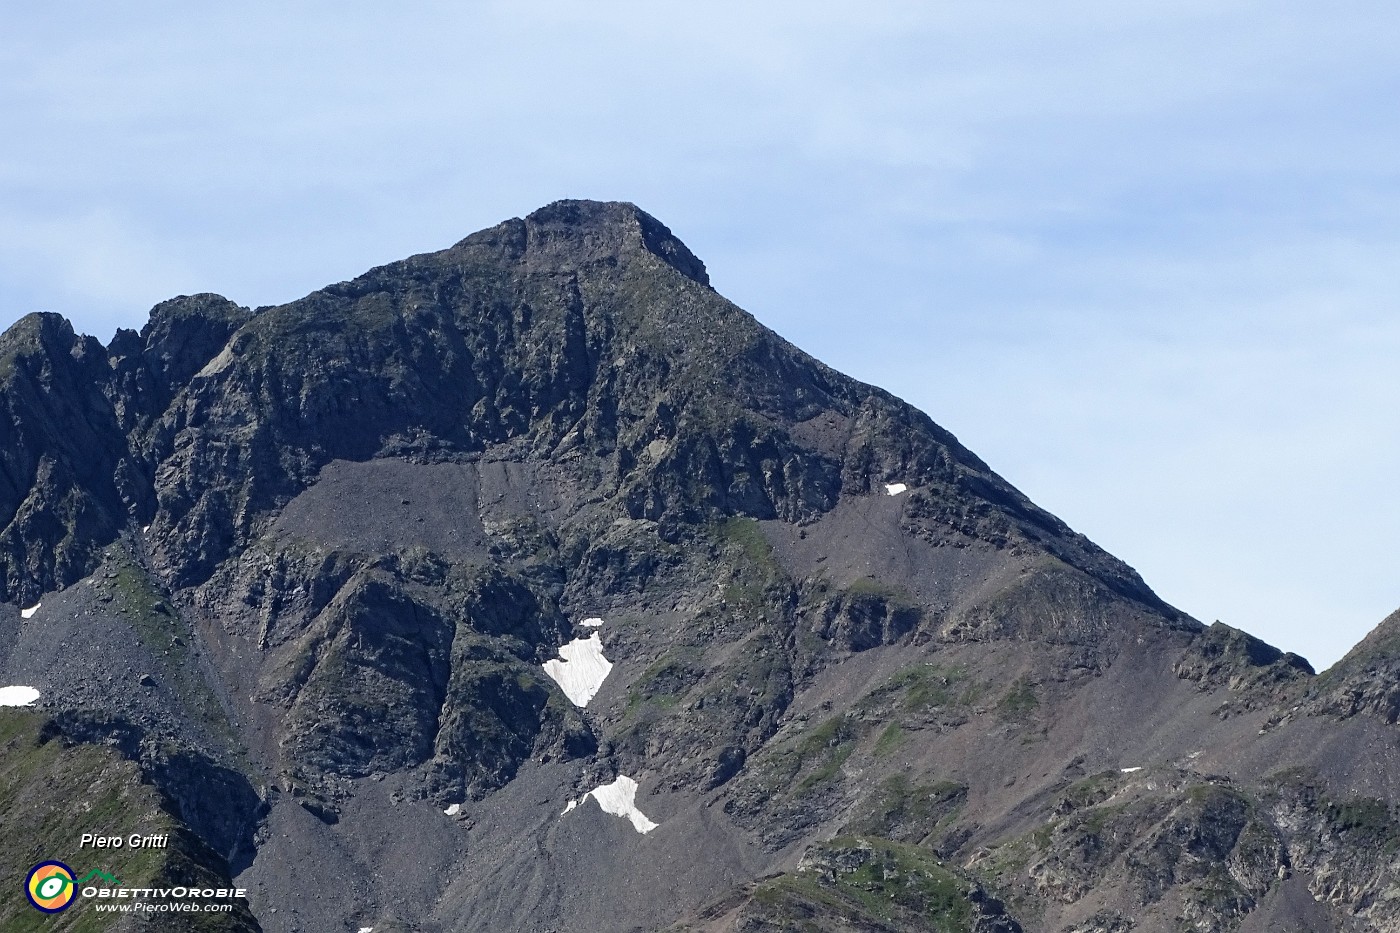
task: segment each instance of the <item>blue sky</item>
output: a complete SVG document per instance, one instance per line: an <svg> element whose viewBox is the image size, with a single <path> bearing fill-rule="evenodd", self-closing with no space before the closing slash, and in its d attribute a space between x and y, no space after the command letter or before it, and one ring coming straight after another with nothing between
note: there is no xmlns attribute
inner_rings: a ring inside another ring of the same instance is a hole
<svg viewBox="0 0 1400 933"><path fill-rule="evenodd" d="M277 303L568 196L631 200L663 220L705 260L717 288L804 349L925 409L1030 496L1135 566L1163 596L1204 621L1225 620L1327 666L1400 602L1392 548L1399 519L1400 399L1400 240L1399 11L1379 2L978 3L242 3L8 4L0 19L0 204L0 324L33 310L58 310L104 340L171 295L214 290L249 306Z"/></svg>

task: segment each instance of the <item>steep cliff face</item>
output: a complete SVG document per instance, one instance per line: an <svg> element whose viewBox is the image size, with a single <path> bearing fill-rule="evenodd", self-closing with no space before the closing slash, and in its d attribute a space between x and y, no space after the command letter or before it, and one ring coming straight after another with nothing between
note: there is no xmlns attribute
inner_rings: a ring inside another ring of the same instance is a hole
<svg viewBox="0 0 1400 933"><path fill-rule="evenodd" d="M95 549L114 538L126 521L116 479L132 472L125 441L103 388L108 368L106 353L94 338L77 338L68 322L53 314L31 314L0 337L0 378L6 415L0 421L0 550L4 555L0 597L27 605L57 586L72 583L92 569Z"/></svg>
<svg viewBox="0 0 1400 933"><path fill-rule="evenodd" d="M1220 625L1208 630L1157 599L1135 572L1033 504L923 414L804 355L711 289L704 265L659 222L630 205L563 201L435 252L388 265L283 306L250 311L211 294L173 299L104 348L50 314L27 317L1 338L0 585L15 608L0 627L0 673L41 690L41 704L78 742L111 740L164 795L170 809L247 886L264 929L550 929L1026 929L1231 928L1306 892L1322 929L1389 929L1383 852L1360 843L1355 818L1388 840L1392 781L1375 777L1370 743L1389 740L1387 666L1319 681L1305 662ZM327 859L348 882L326 889ZM214 804L191 788L222 787Z"/></svg>

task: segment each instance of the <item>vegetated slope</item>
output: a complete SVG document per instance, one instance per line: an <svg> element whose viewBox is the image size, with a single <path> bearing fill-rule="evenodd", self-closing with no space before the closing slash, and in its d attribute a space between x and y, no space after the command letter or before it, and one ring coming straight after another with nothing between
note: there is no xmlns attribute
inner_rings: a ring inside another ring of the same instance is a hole
<svg viewBox="0 0 1400 933"><path fill-rule="evenodd" d="M1035 506L923 414L804 355L710 289L704 266L664 226L630 205L562 201L433 253L390 264L287 305L250 312L213 295L173 299L105 349L52 316L31 315L0 339L5 442L0 469L0 586L16 607L43 600L32 619L5 618L0 674L38 687L51 711L106 710L106 730L158 735L177 753L126 752L248 888L263 929L685 929L976 930L1270 929L1293 918L1307 929L1395 929L1392 722L1388 647L1319 679L1303 661L1220 624L1207 629L1158 600L1133 571ZM569 674L577 705L544 668L561 650ZM192 780L218 781L217 801L188 791Z"/></svg>
<svg viewBox="0 0 1400 933"><path fill-rule="evenodd" d="M142 782L140 768L103 744L84 741L87 724L70 714L52 718L24 710L1 709L0 720L0 838L4 839L4 859L0 863L0 924L6 931L104 929L122 918L76 908L51 916L34 910L25 899L24 884L29 867L64 853L78 881L110 886L90 872L99 871L133 888L183 886L231 888L227 864L202 839L173 817L171 802L154 787ZM140 928L154 930L245 931L259 929L244 902L228 913L192 914L150 914ZM126 838L132 834L167 836L163 848L75 849L78 840L98 826L104 835ZM137 738L126 731L112 737L124 740Z"/></svg>

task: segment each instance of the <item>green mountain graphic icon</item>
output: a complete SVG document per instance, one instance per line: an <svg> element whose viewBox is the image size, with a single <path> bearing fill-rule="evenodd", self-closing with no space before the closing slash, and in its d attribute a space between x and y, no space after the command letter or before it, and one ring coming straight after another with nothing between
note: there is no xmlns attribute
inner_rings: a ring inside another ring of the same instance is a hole
<svg viewBox="0 0 1400 933"><path fill-rule="evenodd" d="M78 885L83 885L93 878L97 878L105 881L110 884L119 886L123 884L109 873L99 870L93 870L75 883Z"/></svg>

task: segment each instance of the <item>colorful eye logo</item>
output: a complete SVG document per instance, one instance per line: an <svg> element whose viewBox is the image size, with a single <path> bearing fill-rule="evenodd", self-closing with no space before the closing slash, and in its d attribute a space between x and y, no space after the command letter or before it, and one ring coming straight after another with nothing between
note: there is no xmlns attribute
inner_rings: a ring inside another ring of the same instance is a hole
<svg viewBox="0 0 1400 933"><path fill-rule="evenodd" d="M67 908L73 900L76 892L73 871L66 865L57 861L46 861L37 865L30 870L25 883L26 894L33 907L45 913L57 913Z"/></svg>

